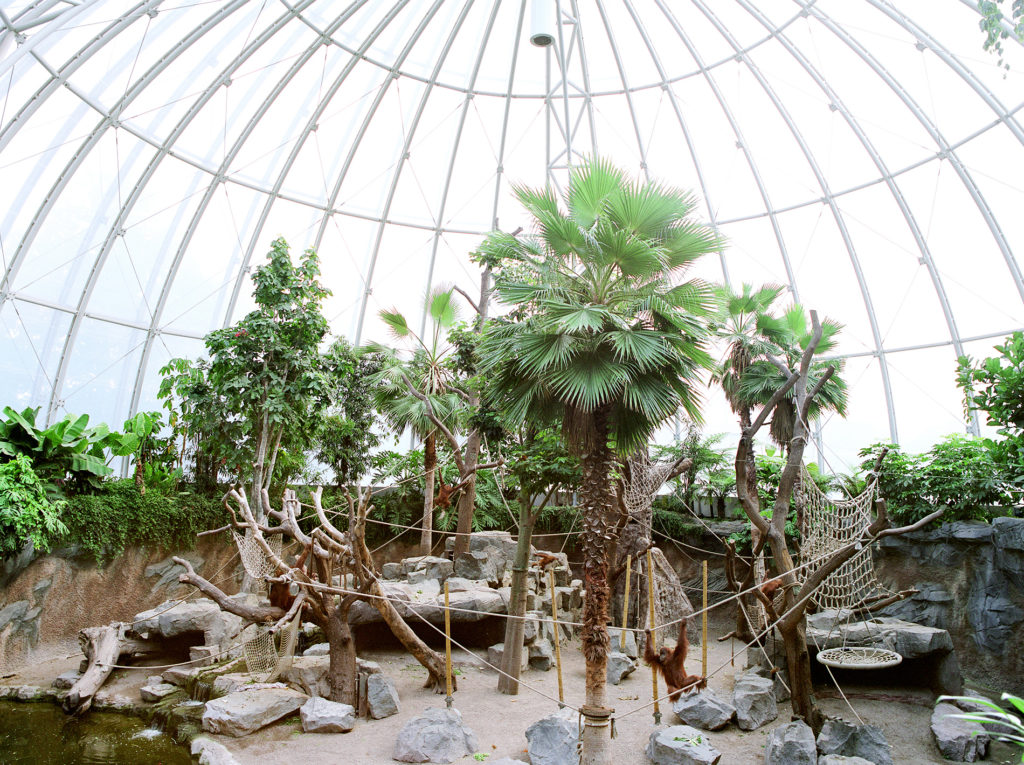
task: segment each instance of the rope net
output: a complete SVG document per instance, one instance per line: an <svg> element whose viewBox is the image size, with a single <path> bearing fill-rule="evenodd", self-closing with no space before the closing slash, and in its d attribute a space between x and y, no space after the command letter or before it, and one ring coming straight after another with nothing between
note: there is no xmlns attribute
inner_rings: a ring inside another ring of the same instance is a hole
<svg viewBox="0 0 1024 765"><path fill-rule="evenodd" d="M276 566L266 555L264 551L254 537L251 529L247 529L244 537L233 530L231 532L239 552L244 569L249 576L258 581L263 582L266 577L276 573ZM272 535L267 543L276 556L280 557L282 546L282 535Z"/></svg>
<svg viewBox="0 0 1024 765"><path fill-rule="evenodd" d="M871 510L877 487L877 479L873 479L859 496L844 500L829 499L820 489L803 465L795 494L796 501L803 509L801 556L804 561L811 561L804 571L804 578L809 576L838 550L857 540L872 521ZM879 583L875 575L870 547L864 545L854 556L826 578L822 584L812 595L813 602L822 610L852 609L875 595L892 593Z"/></svg>

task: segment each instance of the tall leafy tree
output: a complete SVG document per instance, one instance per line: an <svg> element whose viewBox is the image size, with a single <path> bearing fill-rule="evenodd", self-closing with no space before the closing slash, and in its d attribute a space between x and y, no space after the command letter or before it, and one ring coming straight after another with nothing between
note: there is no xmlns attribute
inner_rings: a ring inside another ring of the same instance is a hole
<svg viewBox="0 0 1024 765"><path fill-rule="evenodd" d="M693 220L694 196L658 184L634 182L606 161L593 158L572 171L561 201L553 189L513 188L516 195L534 221L534 236L521 239L507 235L499 245L514 266L496 277L496 295L513 309L509 316L493 323L481 347L482 369L490 376L508 417L521 423L537 410L554 410L561 419L564 441L580 458L585 588L583 650L586 662L586 703L592 708L606 708L607 624L609 599L607 548L619 513L611 477L617 458L645 446L655 428L682 409L694 420L700 420L699 374L712 365L704 344L714 297L710 288L699 280L682 281L683 272L701 255L721 248L721 241L710 228ZM609 762L608 741L601 728L586 726L583 733L584 765Z"/></svg>
<svg viewBox="0 0 1024 765"><path fill-rule="evenodd" d="M221 469L249 483L251 505L260 521L265 517L262 493L269 490L281 444L292 438L299 451L303 441L316 432L319 416L331 399L329 375L319 348L328 333L328 323L322 312L322 302L331 292L320 284L319 258L313 250L306 250L297 263L293 263L286 240L279 238L272 243L267 262L253 271L255 309L235 325L209 333L204 340L209 358L197 360L173 359L163 368L160 394L171 408L179 400L182 408L174 420L187 439L193 440L200 457L195 461L213 474L206 477L215 481Z"/></svg>

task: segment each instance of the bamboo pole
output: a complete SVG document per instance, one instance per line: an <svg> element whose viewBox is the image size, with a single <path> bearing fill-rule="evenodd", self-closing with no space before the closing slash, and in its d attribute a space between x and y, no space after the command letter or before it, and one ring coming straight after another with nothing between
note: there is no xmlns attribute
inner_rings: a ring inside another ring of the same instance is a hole
<svg viewBox="0 0 1024 765"><path fill-rule="evenodd" d="M451 709L453 701L452 678L451 636L450 623L449 594L449 583L445 581L444 601L445 603L445 632L446 654L446 706Z"/></svg>
<svg viewBox="0 0 1024 765"><path fill-rule="evenodd" d="M626 650L626 631L628 627L628 615L631 569L631 561L632 555L627 556L626 566L623 605L622 630L620 636L620 651L624 653Z"/></svg>
<svg viewBox="0 0 1024 765"><path fill-rule="evenodd" d="M702 596L703 600L702 621L702 677L707 677L707 669L708 609L708 565L706 559L702 561Z"/></svg>
<svg viewBox="0 0 1024 765"><path fill-rule="evenodd" d="M552 609L552 615L553 637L555 645L557 677L558 685L559 707L564 709L564 695L559 633L558 626L557 604L554 573L553 569L549 568L548 570Z"/></svg>
<svg viewBox="0 0 1024 765"><path fill-rule="evenodd" d="M657 645L655 617L654 584L654 575L651 553L649 549L646 555L648 588L650 639L652 643L652 648ZM653 714L656 726L661 724L661 715L658 698L658 670L657 665L652 664L651 668L652 674L652 685L654 702L653 709Z"/></svg>

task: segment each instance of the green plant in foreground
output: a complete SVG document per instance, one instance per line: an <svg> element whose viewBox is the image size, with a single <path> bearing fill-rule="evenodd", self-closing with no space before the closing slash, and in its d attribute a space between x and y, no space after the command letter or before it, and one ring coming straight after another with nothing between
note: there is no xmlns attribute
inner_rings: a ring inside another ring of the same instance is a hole
<svg viewBox="0 0 1024 765"><path fill-rule="evenodd" d="M1020 746L1024 750L1024 723L1020 718L992 702L983 698L960 696L949 696L943 695L938 698L938 702L947 701L954 702L965 701L975 705L986 707L986 711L979 711L950 715L956 718L985 725L998 725L999 729L994 731L986 727L989 735L995 739ZM1024 712L1024 699L1004 692L1000 698L1009 703L1020 712ZM1020 761L1024 764L1024 751Z"/></svg>
<svg viewBox="0 0 1024 765"><path fill-rule="evenodd" d="M0 465L0 557L20 551L26 541L31 541L37 551L48 551L52 540L64 534L67 530L60 517L67 503L62 500L51 501L47 496L43 484L33 470L31 462L27 456L19 454L9 461Z"/></svg>

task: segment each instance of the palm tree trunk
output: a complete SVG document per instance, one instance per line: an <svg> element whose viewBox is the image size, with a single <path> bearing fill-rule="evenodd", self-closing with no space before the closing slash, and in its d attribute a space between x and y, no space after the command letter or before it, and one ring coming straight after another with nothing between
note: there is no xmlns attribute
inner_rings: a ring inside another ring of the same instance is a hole
<svg viewBox="0 0 1024 765"><path fill-rule="evenodd" d="M424 472L425 476L424 503L420 547L420 554L425 556L430 554L433 548L432 535L433 507L436 464L437 466L436 443L436 436L432 433L425 438L424 445Z"/></svg>
<svg viewBox="0 0 1024 765"><path fill-rule="evenodd" d="M527 578L531 549L531 541L536 515L531 506L531 496L528 490L524 489L520 491L519 535L512 569L511 592L509 604L509 618L506 622L504 641L504 649L501 669L504 674L500 674L498 680L498 691L511 695L518 695L519 679L521 668L525 623L521 617L525 616L528 591Z"/></svg>
<svg viewBox="0 0 1024 765"><path fill-rule="evenodd" d="M584 585L586 590L581 637L586 666L585 681L587 707L606 708L606 677L609 640L606 627L609 614L609 594L607 548L613 528L616 503L610 479L614 462L612 452L608 445L608 408L600 408L592 414L592 441L581 458L582 476L581 492L583 524ZM611 765L609 729L585 726L583 731L581 765Z"/></svg>

